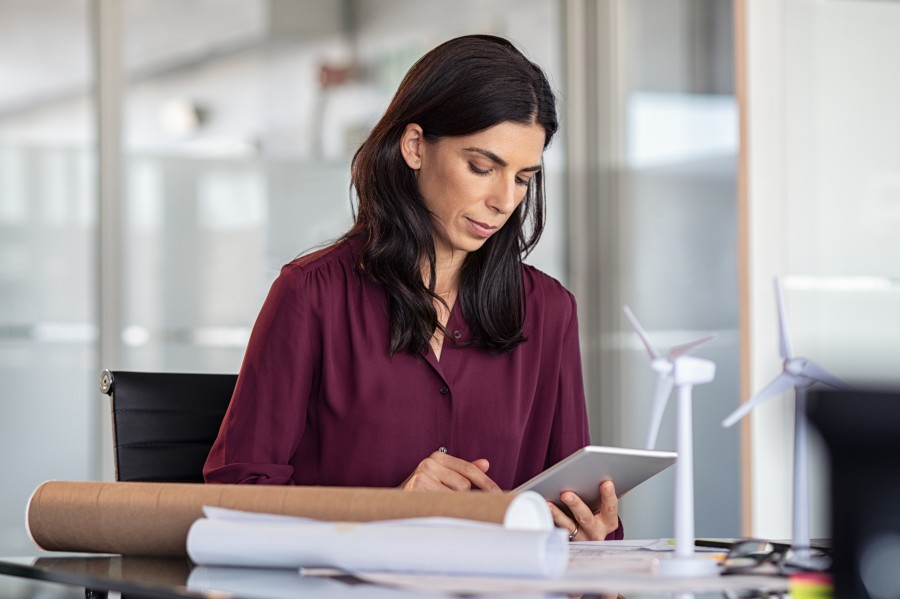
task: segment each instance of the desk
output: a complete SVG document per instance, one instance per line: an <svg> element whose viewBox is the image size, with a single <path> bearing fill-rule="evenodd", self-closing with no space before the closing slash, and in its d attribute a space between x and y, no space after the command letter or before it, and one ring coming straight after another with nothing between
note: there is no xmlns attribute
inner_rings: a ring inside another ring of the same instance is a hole
<svg viewBox="0 0 900 599"><path fill-rule="evenodd" d="M0 558L0 577L13 577L63 585L70 588L67 597L82 597L84 588L102 592L119 592L131 597L167 599L222 599L228 597L247 599L289 599L315 597L329 599L373 598L378 599L412 599L418 597L448 597L443 594L404 590L362 583L351 577L326 578L301 576L295 570L273 570L241 568L210 568L194 566L187 559L84 555ZM628 599L649 599L655 597L672 597L671 593L628 595ZM764 592L755 593L741 593L742 599L774 596ZM693 598L723 598L723 593L687 595ZM601 595L583 595L585 599ZM561 595L544 595L557 598Z"/></svg>
<svg viewBox="0 0 900 599"><path fill-rule="evenodd" d="M202 597L204 595L189 591L185 584L192 567L187 559L149 558L140 558L116 556L68 556L0 558L0 575L58 584L75 588L88 588L100 591L112 591L130 594L158 597L162 599L178 599Z"/></svg>
<svg viewBox="0 0 900 599"><path fill-rule="evenodd" d="M186 559L170 558L151 558L92 555L88 556L0 558L0 575L60 584L72 588L68 596L84 596L84 589L92 589L100 596L106 592L120 592L127 596L160 599L222 599L224 593L234 597L249 599L268 599L364 597L408 599L423 595L360 583L349 577L333 578L303 578L294 570L276 570L229 568L214 569L194 566Z"/></svg>

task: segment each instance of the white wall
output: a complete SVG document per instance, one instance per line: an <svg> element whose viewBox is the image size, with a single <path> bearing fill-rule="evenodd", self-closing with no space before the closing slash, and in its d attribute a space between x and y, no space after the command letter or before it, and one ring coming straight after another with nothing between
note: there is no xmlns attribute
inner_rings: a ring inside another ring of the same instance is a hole
<svg viewBox="0 0 900 599"><path fill-rule="evenodd" d="M781 371L777 348L773 276L786 274L786 299L796 351L851 382L896 381L895 357L900 351L900 336L893 325L900 317L900 246L895 237L900 225L900 80L890 63L900 54L900 3L830 0L747 0L746 7L749 236L750 391L754 393ZM774 398L754 412L751 428L751 535L783 539L791 535L791 506L792 396ZM828 536L826 480L827 465L818 444L814 443L812 510L812 536Z"/></svg>

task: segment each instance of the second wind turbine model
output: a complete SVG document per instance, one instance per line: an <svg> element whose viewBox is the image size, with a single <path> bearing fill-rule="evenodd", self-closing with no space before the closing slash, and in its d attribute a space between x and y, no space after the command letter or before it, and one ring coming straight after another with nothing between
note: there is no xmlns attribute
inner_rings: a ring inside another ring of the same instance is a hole
<svg viewBox="0 0 900 599"><path fill-rule="evenodd" d="M783 371L763 389L745 402L722 422L723 427L730 427L746 415L756 406L773 396L782 394L793 387L795 392L793 488L792 547L798 559L807 559L810 554L810 532L808 508L809 498L808 482L807 423L805 412L806 391L815 383L820 382L839 389L848 388L846 384L809 359L794 355L790 338L781 282L777 276L774 281L778 317L780 354L783 361Z"/></svg>
<svg viewBox="0 0 900 599"><path fill-rule="evenodd" d="M657 571L662 575L680 577L713 576L717 571L715 561L694 554L694 533L692 399L692 386L711 382L715 375L715 364L711 361L687 355L690 350L717 337L712 335L673 348L664 356L654 348L645 332L630 309L626 305L623 310L652 358L651 366L659 375L651 416L651 420L646 449L654 449L658 432L664 411L673 387L678 387L677 434L677 454L675 492L675 554L673 558L660 561Z"/></svg>

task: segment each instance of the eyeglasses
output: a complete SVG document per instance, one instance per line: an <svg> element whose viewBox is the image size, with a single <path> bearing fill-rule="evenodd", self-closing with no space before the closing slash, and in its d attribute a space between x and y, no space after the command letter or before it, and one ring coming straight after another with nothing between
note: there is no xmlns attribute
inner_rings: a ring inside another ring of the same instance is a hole
<svg viewBox="0 0 900 599"><path fill-rule="evenodd" d="M797 572L820 572L828 570L831 565L831 558L828 551L818 548L799 550L785 544L752 539L737 542L731 546L722 563L722 574L780 574L785 575Z"/></svg>

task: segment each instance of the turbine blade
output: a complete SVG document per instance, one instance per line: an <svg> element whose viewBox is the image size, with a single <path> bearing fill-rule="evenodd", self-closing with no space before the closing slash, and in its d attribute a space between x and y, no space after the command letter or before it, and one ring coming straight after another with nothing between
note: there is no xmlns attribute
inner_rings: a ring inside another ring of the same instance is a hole
<svg viewBox="0 0 900 599"><path fill-rule="evenodd" d="M697 340L671 348L667 355L668 359L673 360L678 357L687 353L692 349L717 338L719 336L715 333Z"/></svg>
<svg viewBox="0 0 900 599"><path fill-rule="evenodd" d="M757 394L749 399L745 402L722 422L723 427L730 427L752 410L754 407L770 397L784 392L794 386L794 378L788 373L783 372Z"/></svg>
<svg viewBox="0 0 900 599"><path fill-rule="evenodd" d="M793 353L788 324L782 285L780 277L775 277L774 281L776 296L779 330L779 346L780 354L783 359L789 359L793 357Z"/></svg>
<svg viewBox="0 0 900 599"><path fill-rule="evenodd" d="M850 389L849 385L836 377L814 362L810 360L806 360L801 370L800 374L807 377L828 385L837 389Z"/></svg>
<svg viewBox="0 0 900 599"><path fill-rule="evenodd" d="M670 375L662 374L658 380L654 400L651 411L650 425L646 448L653 450L655 446L662 418L664 414L666 406L674 384L674 380Z"/></svg>
<svg viewBox="0 0 900 599"><path fill-rule="evenodd" d="M626 316L642 341L648 353L653 360L659 359L661 356L657 350L651 344L648 337L635 316L627 305L622 307Z"/></svg>

